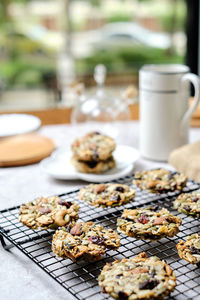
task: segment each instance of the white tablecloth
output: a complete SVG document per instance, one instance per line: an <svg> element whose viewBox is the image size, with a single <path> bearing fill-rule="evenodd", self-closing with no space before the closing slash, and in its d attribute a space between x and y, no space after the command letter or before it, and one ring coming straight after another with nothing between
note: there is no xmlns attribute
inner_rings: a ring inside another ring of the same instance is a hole
<svg viewBox="0 0 200 300"><path fill-rule="evenodd" d="M0 299L17 300L31 300L44 299L53 300L57 299L62 300L70 299L71 296L60 286L55 282L31 261L18 250L13 247L10 252L5 251L0 245L1 268L0 266ZM66 192L84 184L82 181L61 181L53 179L41 171L39 164L29 165L29 166L10 168L0 168L0 209L2 209L30 201L41 195L45 196L58 194ZM139 122L126 122L124 123L116 123L114 129L106 124L98 124L92 128L86 124L77 126L67 125L59 125L45 126L40 129L40 134L50 137L55 141L57 147L65 145L70 145L74 138L83 134L91 130L99 130L111 135L115 136L117 143L128 145L138 148L138 142ZM135 164L135 170L139 170L158 167L163 167L172 168L166 163L159 163L150 161L140 158ZM200 128L194 128L190 130L190 142L194 142L200 138Z"/></svg>

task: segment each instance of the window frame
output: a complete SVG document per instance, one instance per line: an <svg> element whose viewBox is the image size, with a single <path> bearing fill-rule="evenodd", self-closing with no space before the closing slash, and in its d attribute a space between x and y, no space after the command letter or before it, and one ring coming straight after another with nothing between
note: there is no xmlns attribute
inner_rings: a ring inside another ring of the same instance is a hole
<svg viewBox="0 0 200 300"><path fill-rule="evenodd" d="M200 0L186 0L187 9L186 28L187 43L186 46L186 63L190 68L191 72L200 75L200 37L199 39L200 25L199 19L200 11L200 3L199 5Z"/></svg>

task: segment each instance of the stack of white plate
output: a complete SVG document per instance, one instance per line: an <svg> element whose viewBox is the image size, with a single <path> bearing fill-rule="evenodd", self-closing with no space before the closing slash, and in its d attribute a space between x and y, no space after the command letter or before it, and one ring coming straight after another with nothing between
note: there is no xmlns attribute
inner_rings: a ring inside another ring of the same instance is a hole
<svg viewBox="0 0 200 300"><path fill-rule="evenodd" d="M134 167L134 163L139 157L139 152L135 149L131 147L124 145L117 145L116 149L113 153L116 163L116 167L108 171L103 174L93 174L81 173L77 171L73 166L70 161L72 155L71 151L67 147L63 147L53 152L53 153L50 157L45 159L40 163L42 168L46 173L55 178L65 180L81 179L85 181L92 182L101 182L113 180L123 177L130 174Z"/></svg>

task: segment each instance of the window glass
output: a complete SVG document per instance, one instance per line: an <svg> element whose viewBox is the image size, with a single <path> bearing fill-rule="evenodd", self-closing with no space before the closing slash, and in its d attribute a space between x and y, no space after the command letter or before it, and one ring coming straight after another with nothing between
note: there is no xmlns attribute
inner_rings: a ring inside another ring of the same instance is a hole
<svg viewBox="0 0 200 300"><path fill-rule="evenodd" d="M70 82L76 79L83 82L88 88L94 83L92 79L94 67L100 63L105 64L108 72L107 84L114 86L127 85L133 82L137 85L137 76L139 68L144 64L153 63L184 63L185 59L186 45L185 25L186 19L186 5L184 0L71 0L40 0L35 1L15 0L1 0L0 5L0 110L44 108L62 103L62 92Z"/></svg>
<svg viewBox="0 0 200 300"><path fill-rule="evenodd" d="M86 39L80 40L80 49L83 48L85 52L83 56L75 55L76 63L76 70L78 75L87 74L91 74L95 65L100 62L107 66L109 73L118 74L126 73L133 74L137 74L138 69L144 64L149 63L184 63L186 44L185 28L186 14L186 6L184 0L142 1L96 1L87 2L77 1L72 2L73 20L73 28L83 34L87 31ZM81 17L75 13L78 3L84 7L84 13Z"/></svg>

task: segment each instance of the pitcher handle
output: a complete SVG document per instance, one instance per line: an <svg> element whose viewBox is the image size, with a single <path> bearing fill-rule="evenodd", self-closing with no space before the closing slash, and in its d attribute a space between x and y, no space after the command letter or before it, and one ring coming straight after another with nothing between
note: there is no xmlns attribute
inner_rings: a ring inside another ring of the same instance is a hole
<svg viewBox="0 0 200 300"><path fill-rule="evenodd" d="M192 73L187 73L189 74L186 74L182 77L181 82L183 84L188 81L192 83L194 87L194 100L192 106L190 106L183 116L181 123L181 127L183 128L187 123L189 119L192 115L193 113L196 109L199 103L200 99L200 81L198 76Z"/></svg>

